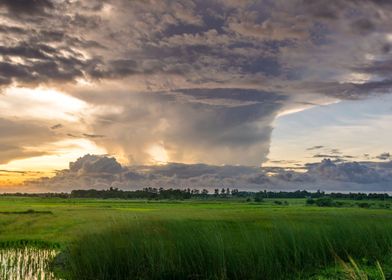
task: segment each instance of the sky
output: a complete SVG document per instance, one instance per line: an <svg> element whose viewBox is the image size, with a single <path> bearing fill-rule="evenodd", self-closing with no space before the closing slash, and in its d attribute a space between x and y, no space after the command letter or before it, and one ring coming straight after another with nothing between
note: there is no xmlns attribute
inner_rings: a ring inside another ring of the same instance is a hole
<svg viewBox="0 0 392 280"><path fill-rule="evenodd" d="M392 113L392 3L387 0L252 0L186 0L180 1L146 0L0 0L0 191L69 191L74 186L78 188L104 188L112 186L129 189L147 185L174 187L213 187L225 185L247 189L312 189L378 191L392 191L391 123Z"/></svg>

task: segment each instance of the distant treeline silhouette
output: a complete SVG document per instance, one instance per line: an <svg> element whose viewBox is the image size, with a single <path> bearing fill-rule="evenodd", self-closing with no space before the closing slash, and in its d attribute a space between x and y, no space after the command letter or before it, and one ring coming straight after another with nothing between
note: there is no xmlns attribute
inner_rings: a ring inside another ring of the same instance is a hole
<svg viewBox="0 0 392 280"><path fill-rule="evenodd" d="M305 190L289 191L281 191L277 192L264 190L259 192L241 191L234 189L227 188L215 189L211 193L206 189L180 189L168 188L170 189L148 187L138 190L123 190L116 188L111 188L104 190L89 189L87 190L74 190L69 193L5 193L0 196L14 196L56 198L76 198L125 199L151 199L149 200L172 199L182 200L189 199L240 198L249 198L258 201L268 198L316 198L327 197L335 199L342 199L363 200L370 199L383 200L392 198L389 194L385 193L326 193L323 191L310 192Z"/></svg>

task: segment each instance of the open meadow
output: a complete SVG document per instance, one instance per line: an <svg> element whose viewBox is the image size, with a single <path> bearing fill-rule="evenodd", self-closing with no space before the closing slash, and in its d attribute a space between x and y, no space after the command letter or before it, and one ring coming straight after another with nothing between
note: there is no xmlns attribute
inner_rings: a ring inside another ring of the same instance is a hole
<svg viewBox="0 0 392 280"><path fill-rule="evenodd" d="M165 201L80 199L3 197L0 200L0 239L2 247L1 271L12 270L11 260L6 260L5 254L12 257L12 250L25 251L29 248L36 248L29 252L47 254L47 264L41 264L47 271L46 278L34 278L34 272L24 269L33 276L24 279L77 279L392 279L392 211L388 208L389 202L377 201L368 201L367 208L361 208L353 201L346 200L337 207L322 207L306 204L306 199L267 199L259 203L242 200L223 200ZM33 257L23 256L34 261Z"/></svg>

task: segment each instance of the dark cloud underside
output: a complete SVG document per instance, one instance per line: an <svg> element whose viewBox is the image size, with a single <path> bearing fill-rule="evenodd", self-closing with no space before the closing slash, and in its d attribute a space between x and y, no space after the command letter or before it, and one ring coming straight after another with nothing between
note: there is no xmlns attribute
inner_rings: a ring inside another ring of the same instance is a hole
<svg viewBox="0 0 392 280"><path fill-rule="evenodd" d="M104 189L111 187L116 187L124 189L139 189L143 187L187 188L208 189L227 187L243 190L299 190L297 189L336 191L343 189L353 191L392 191L392 179L391 162L380 165L373 163L360 163L356 162L334 163L329 159L325 159L319 163L309 165L305 174L293 171L287 171L281 168L260 168L240 166L217 166L202 164L189 164L171 163L161 166L141 166L123 167L113 158L103 156L87 155L70 164L70 168L59 172L55 177L31 181L26 185L31 187L38 186L41 190L58 191L69 191L73 189L87 189L91 188ZM272 171L273 175L266 175Z"/></svg>

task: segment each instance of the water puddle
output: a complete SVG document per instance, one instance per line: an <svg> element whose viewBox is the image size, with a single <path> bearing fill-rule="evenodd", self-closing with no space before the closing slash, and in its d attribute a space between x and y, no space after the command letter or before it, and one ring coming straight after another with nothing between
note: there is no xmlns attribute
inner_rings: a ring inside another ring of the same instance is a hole
<svg viewBox="0 0 392 280"><path fill-rule="evenodd" d="M49 249L41 249L29 247L24 248L18 248L0 249L0 279L15 280L56 280L52 272L50 272L49 265L50 261L55 257L58 252L57 250Z"/></svg>

